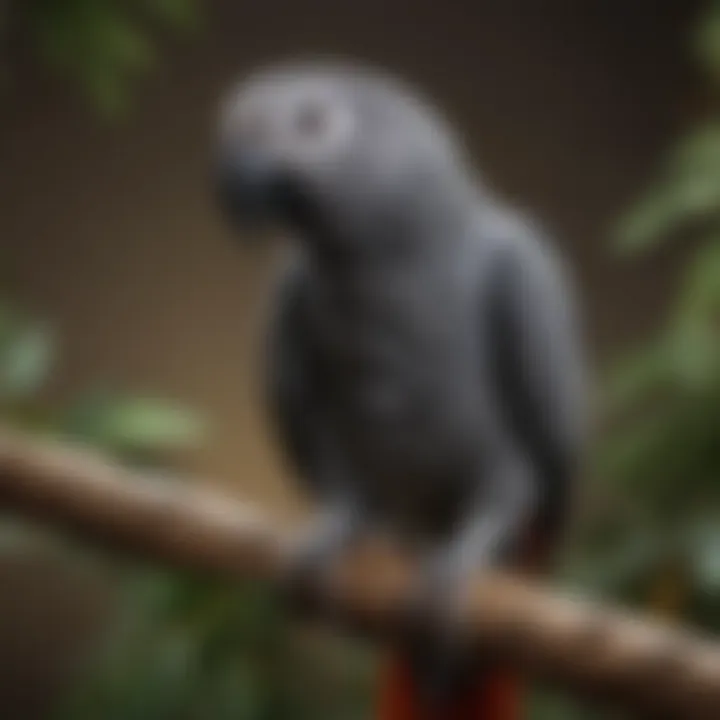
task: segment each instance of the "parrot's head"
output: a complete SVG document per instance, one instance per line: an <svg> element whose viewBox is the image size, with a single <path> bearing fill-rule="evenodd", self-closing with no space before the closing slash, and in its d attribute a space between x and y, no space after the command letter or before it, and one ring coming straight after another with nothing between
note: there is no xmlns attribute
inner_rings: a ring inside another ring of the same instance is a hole
<svg viewBox="0 0 720 720"><path fill-rule="evenodd" d="M217 153L217 191L224 211L237 225L279 224L314 238L330 238L329 242L342 242L381 236L376 230L429 211L445 196L456 190L457 180L465 176L459 143L437 111L399 81L365 67L335 63L305 62L278 65L256 72L233 89L222 105Z"/></svg>

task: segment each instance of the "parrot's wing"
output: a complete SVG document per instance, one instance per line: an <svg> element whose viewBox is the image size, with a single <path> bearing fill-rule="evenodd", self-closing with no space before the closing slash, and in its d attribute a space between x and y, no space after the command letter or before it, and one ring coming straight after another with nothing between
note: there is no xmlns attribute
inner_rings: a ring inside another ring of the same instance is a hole
<svg viewBox="0 0 720 720"><path fill-rule="evenodd" d="M320 405L319 394L321 386L312 341L307 322L307 306L309 283L306 272L301 264L293 263L284 268L277 285L269 328L267 349L266 388L271 420L274 425L279 441L289 460L304 479L313 478L322 459L317 456L322 451L317 440L319 424L315 416Z"/></svg>
<svg viewBox="0 0 720 720"><path fill-rule="evenodd" d="M504 251L498 259L500 266L495 276L494 313L494 339L495 369L500 395L500 406L507 412L506 420L515 438L528 454L539 475L541 490L539 520L551 530L563 525L571 482L576 471L585 436L585 373L584 356L572 289L565 269L539 234L522 226L503 245Z"/></svg>

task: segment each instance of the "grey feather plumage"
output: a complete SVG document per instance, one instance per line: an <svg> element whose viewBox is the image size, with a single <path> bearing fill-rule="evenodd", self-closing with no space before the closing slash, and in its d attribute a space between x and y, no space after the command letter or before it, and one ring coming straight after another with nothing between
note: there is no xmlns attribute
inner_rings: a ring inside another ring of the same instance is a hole
<svg viewBox="0 0 720 720"><path fill-rule="evenodd" d="M377 72L351 66L312 64L281 66L256 74L233 93L226 107L221 136L221 195L227 210L237 219L260 216L288 227L296 241L277 287L267 349L269 398L279 439L298 474L332 519L307 546L317 560L359 529L382 526L427 550L431 569L445 575L430 584L442 592L456 592L474 567L500 561L518 548L532 526L559 533L585 437L585 362L574 294L563 262L537 228L491 196L472 169L463 145L440 112L404 85Z"/></svg>

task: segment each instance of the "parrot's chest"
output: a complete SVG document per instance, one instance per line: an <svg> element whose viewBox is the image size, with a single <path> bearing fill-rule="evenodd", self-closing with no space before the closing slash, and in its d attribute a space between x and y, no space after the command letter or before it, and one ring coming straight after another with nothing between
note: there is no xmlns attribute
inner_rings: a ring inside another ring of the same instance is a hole
<svg viewBox="0 0 720 720"><path fill-rule="evenodd" d="M461 304L447 301L444 307L408 307L407 295L398 298L392 291L385 296L377 292L369 303L354 305L351 312L344 312L341 305L334 305L323 318L326 343L322 346L328 405L336 432L367 490L379 496L379 503L393 503L393 492L407 498L406 484L411 484L415 493L431 489L455 472L455 467L478 452L477 424L474 420L477 402L474 390L477 366L472 357L473 350L468 318L456 308Z"/></svg>
<svg viewBox="0 0 720 720"><path fill-rule="evenodd" d="M367 504L397 527L406 525L411 535L427 524L445 523L441 518L451 517L462 502L462 494L471 480L469 469L478 462L481 449L472 409L465 398L457 397L446 377L438 377L431 368L423 369L416 354L399 354L395 362L378 362L362 368L342 382L334 408L334 423L356 471L355 479Z"/></svg>

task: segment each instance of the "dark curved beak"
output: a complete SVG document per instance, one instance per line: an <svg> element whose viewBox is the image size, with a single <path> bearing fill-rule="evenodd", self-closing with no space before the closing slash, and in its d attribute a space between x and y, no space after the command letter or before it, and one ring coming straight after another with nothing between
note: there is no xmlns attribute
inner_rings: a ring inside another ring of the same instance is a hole
<svg viewBox="0 0 720 720"><path fill-rule="evenodd" d="M275 220L279 214L282 191L286 181L276 161L264 153L250 149L236 149L232 150L225 148L218 155L215 166L215 190L221 209L234 225L245 227L252 227Z"/></svg>

